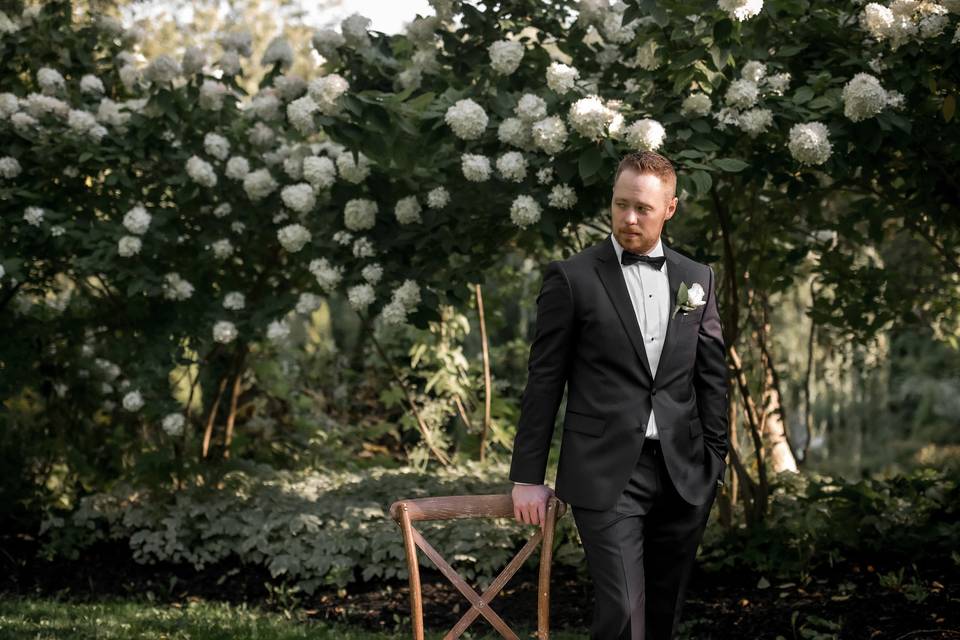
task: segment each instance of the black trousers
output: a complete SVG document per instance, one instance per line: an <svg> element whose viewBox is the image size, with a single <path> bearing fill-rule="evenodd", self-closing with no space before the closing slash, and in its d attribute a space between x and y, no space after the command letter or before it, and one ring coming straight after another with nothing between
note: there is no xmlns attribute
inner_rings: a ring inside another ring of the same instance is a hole
<svg viewBox="0 0 960 640"><path fill-rule="evenodd" d="M624 490L612 508L600 511L573 506L572 512L584 547L588 570L594 586L595 606L590 636L592 640L671 640L678 626L686 586L716 493L702 505L689 505L676 491L668 475L659 441L646 439L638 462Z"/></svg>

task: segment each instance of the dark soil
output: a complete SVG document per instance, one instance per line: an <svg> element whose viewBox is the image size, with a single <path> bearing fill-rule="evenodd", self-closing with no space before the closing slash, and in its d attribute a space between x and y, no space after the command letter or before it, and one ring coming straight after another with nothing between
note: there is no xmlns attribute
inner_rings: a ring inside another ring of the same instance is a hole
<svg viewBox="0 0 960 640"><path fill-rule="evenodd" d="M960 640L960 578L950 558L930 566L908 567L900 591L882 586L877 575L897 568L850 561L812 578L806 584L778 582L760 588L759 576L745 572L710 573L696 569L690 585L683 614L683 637L701 640L849 639L854 640ZM337 621L372 629L409 629L409 592L405 581L357 582L344 589L327 588L309 596L298 592L294 600L266 587L281 584L263 567L226 562L197 571L188 566L170 564L140 565L133 561L126 545L120 542L99 544L78 560L45 561L36 557L36 543L29 538L0 534L0 596L54 597L74 602L90 602L109 598L146 599L161 603L199 599L254 604L277 610L294 605L309 618ZM574 569L557 565L551 583L551 628L586 631L592 608L592 594L588 581ZM428 629L449 629L466 611L466 600L437 571L422 571L425 621ZM532 628L536 621L536 573L527 567L511 580L491 606L512 626ZM489 625L480 617L470 628L479 632Z"/></svg>

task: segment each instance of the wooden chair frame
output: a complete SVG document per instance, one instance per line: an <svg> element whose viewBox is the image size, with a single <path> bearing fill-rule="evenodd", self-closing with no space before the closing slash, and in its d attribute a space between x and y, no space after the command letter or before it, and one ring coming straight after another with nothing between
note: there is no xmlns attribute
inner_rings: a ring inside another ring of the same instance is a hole
<svg viewBox="0 0 960 640"><path fill-rule="evenodd" d="M483 616L507 640L520 640L496 612L488 606L542 541L539 569L538 592L538 640L549 639L549 605L550 579L555 523L566 511L566 505L551 495L547 506L545 521L482 594L478 594L423 537L412 523L419 521L471 518L514 518L512 497L508 494L434 497L396 501L391 505L390 514L402 531L409 575L413 640L424 640L422 600L417 547L431 559L441 572L472 605L452 629L444 636L444 640L453 640L460 637L477 616Z"/></svg>

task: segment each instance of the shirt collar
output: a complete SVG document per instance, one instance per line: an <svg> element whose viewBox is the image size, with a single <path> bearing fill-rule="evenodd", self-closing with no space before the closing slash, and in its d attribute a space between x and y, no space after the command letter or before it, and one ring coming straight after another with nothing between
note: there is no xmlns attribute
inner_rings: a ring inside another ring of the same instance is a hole
<svg viewBox="0 0 960 640"><path fill-rule="evenodd" d="M664 255L661 238L659 236L657 242L651 251L645 255L653 257L658 257ZM616 239L613 233L611 233L610 238L613 244L616 254L618 263L620 263L624 249Z"/></svg>

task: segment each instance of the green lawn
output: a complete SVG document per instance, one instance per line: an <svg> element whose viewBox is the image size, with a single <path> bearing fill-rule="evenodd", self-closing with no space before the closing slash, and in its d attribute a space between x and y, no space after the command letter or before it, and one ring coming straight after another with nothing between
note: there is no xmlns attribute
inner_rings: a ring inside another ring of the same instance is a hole
<svg viewBox="0 0 960 640"><path fill-rule="evenodd" d="M9 599L0 599L0 640L16 639L45 640L117 640L136 639L177 640L275 640L298 639L323 640L408 639L413 637L409 630L402 633L379 633L324 623L289 619L281 614L262 611L255 608L208 602L191 602L182 606L120 601L86 604L65 603L47 599ZM482 619L472 625L475 635L465 634L464 638L499 638L499 635L477 635L486 631ZM560 632L550 635L558 640L572 640L582 638L582 634ZM427 637L439 640L446 630L437 629ZM521 638L530 636L518 629Z"/></svg>

